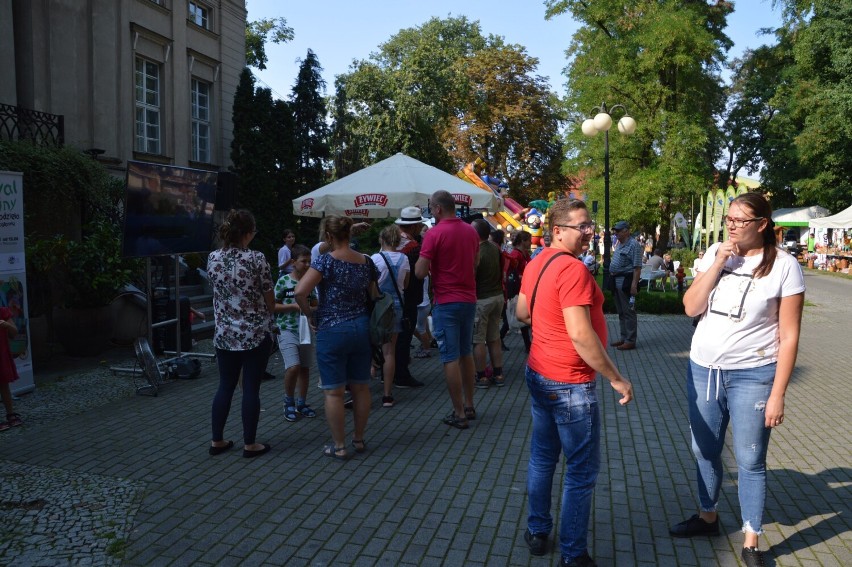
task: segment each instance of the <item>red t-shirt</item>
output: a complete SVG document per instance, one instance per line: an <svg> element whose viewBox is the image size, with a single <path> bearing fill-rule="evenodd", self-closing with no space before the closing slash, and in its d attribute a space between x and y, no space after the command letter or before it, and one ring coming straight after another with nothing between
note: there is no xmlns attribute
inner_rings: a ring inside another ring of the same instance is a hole
<svg viewBox="0 0 852 567"><path fill-rule="evenodd" d="M475 228L458 218L442 219L442 220L425 233L419 256L430 259L430 271L435 305L456 302L476 303L475 262L479 247L479 238Z"/></svg>
<svg viewBox="0 0 852 567"><path fill-rule="evenodd" d="M604 345L607 340L606 323L602 308L604 300L603 294L583 262L572 256L565 254L554 260L544 274L538 287L532 313L532 343L527 364L535 371L556 382L577 383L589 382L595 380L595 372L577 353L567 332L563 312L564 308L575 306L589 306L592 327ZM521 291L527 299L527 306L531 303L533 291L542 269L549 259L559 252L557 248L547 247L527 265L521 287Z"/></svg>

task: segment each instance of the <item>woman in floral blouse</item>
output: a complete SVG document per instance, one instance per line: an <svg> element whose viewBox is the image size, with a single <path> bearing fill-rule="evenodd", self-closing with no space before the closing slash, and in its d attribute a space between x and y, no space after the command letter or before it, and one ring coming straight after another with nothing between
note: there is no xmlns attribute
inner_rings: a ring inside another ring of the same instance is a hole
<svg viewBox="0 0 852 567"><path fill-rule="evenodd" d="M242 370L242 416L244 445L243 456L248 458L263 455L271 449L270 445L257 443L255 439L260 411L259 389L272 345L271 333L275 327L272 316L274 308L273 282L269 265L262 253L247 249L256 233L254 216L246 210L232 210L219 230L219 238L224 243L221 249L211 252L208 261L208 276L213 288L213 302L215 318L214 342L220 374L220 384L212 404L212 441L209 450L210 455L218 455L233 447L234 443L223 439L225 424L229 414L232 399Z"/></svg>
<svg viewBox="0 0 852 567"><path fill-rule="evenodd" d="M303 313L311 313L308 296L317 287L319 291L319 304L315 313L317 330L316 353L321 385L325 395L325 412L334 443L325 447L324 455L344 461L350 457L345 441L344 390L348 382L354 399L354 429L352 445L356 453L366 452L364 435L371 404L369 387L372 352L369 336L369 316L367 304L368 287L375 284L374 273L375 267L370 259L350 248L350 236L353 222L349 217L326 217L325 238L331 247L330 252L322 255L313 263L299 282L293 294Z"/></svg>

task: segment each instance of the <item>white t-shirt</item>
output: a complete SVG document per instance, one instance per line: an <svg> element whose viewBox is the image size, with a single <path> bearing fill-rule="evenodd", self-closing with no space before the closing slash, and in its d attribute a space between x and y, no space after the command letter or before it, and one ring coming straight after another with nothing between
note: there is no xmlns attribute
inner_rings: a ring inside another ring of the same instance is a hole
<svg viewBox="0 0 852 567"><path fill-rule="evenodd" d="M779 342L779 312L780 298L794 295L805 291L802 269L794 257L778 248L776 260L770 273L762 278L752 278L752 272L762 260L762 254L747 257L733 256L727 260L720 279L709 296L707 309L701 318L693 337L690 356L693 361L705 367L718 367L724 369L739 369L763 366L777 361ZM698 263L698 272L706 272L712 265L720 243L714 243Z"/></svg>
<svg viewBox="0 0 852 567"><path fill-rule="evenodd" d="M401 252L391 251L381 251L388 259L396 272L397 278L397 287L401 295L404 290L405 275L410 271L410 263L407 256ZM380 287L389 278L389 271L388 266L381 254L377 253L370 256L376 266L379 275L378 284Z"/></svg>
<svg viewBox="0 0 852 567"><path fill-rule="evenodd" d="M279 249L278 254L278 268L281 269L281 267L291 259L291 252L289 248L285 245ZM288 274L292 270L292 266L288 266L284 271Z"/></svg>

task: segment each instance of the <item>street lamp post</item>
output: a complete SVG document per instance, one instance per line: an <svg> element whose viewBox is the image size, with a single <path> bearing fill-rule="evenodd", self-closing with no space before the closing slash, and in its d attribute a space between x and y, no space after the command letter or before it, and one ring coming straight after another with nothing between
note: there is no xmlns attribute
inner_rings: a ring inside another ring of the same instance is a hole
<svg viewBox="0 0 852 567"><path fill-rule="evenodd" d="M612 112L618 109L624 112L624 116L618 121L618 131L624 135L632 135L636 128L636 121L628 115L626 109L623 105L617 104L608 109L604 102L599 107L595 108L596 112L594 118L588 118L582 122L581 129L584 135L591 137L597 135L599 131L604 131L605 141L604 170L605 191L604 196L604 220L605 228L604 235L603 280L605 284L608 282L612 242L610 231L610 212L609 143L608 132L612 125Z"/></svg>

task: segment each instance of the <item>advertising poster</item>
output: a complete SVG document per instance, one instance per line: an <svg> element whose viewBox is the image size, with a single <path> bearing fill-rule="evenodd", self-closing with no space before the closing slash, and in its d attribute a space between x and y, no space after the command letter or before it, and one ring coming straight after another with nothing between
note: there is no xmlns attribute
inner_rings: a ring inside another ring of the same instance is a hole
<svg viewBox="0 0 852 567"><path fill-rule="evenodd" d="M720 242L720 233L723 229L725 224L723 221L725 206L725 193L721 188L716 191L714 199L714 211L713 242Z"/></svg>
<svg viewBox="0 0 852 567"><path fill-rule="evenodd" d="M34 389L34 385L28 315L24 246L24 231L23 190L22 176L20 173L0 171L0 306L9 308L18 331L17 337L0 337L0 340L9 340L9 347L17 368L19 379L11 384L11 389L14 394L29 392Z"/></svg>

